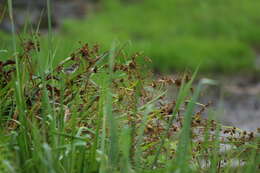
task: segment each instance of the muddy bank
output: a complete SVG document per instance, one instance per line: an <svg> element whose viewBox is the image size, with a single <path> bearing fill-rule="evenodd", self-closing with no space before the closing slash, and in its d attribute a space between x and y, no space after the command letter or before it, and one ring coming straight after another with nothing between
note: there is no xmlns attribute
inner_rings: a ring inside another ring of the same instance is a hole
<svg viewBox="0 0 260 173"><path fill-rule="evenodd" d="M214 80L218 80L218 86L212 87L207 87L203 90L201 99L199 100L203 103L207 103L208 101L212 101L212 108L217 111L216 115L218 119L222 121L224 124L229 125L235 126L245 130L251 130L255 131L260 125L260 79L250 77L218 77Z"/></svg>
<svg viewBox="0 0 260 173"><path fill-rule="evenodd" d="M48 1L42 0L13 0L13 11L14 11L13 15L15 27L16 31L20 31L23 30L25 24L34 26L35 28L39 25L40 29L44 30L48 28L47 2ZM51 2L51 20L53 28L58 28L64 19L72 18L73 19L81 19L87 16L90 12L96 8L98 0L56 0ZM10 21L7 9L7 1L3 0L0 0L0 16L3 18L0 21L0 29L7 32L11 32L11 21Z"/></svg>
<svg viewBox="0 0 260 173"><path fill-rule="evenodd" d="M233 126L243 129L243 130L256 131L256 129L260 127L260 78L256 77L248 76L238 77L234 76L232 77L218 76L209 78L218 81L218 86L207 86L203 88L200 98L199 102L203 104L211 103L209 109L213 110L215 118L221 121L224 125ZM168 99L176 98L176 88L169 89L169 94ZM208 116L209 110L202 115L204 116ZM176 79L176 76L171 77ZM202 79L199 76L198 79Z"/></svg>

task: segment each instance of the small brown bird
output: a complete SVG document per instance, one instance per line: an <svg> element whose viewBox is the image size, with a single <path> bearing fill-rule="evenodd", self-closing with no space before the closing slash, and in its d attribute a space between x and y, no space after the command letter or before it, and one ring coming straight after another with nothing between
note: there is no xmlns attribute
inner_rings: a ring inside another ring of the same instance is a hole
<svg viewBox="0 0 260 173"><path fill-rule="evenodd" d="M75 64L74 64L69 67L65 68L61 71L63 71L63 73L67 74L71 74L75 72L79 67L79 64L77 63Z"/></svg>

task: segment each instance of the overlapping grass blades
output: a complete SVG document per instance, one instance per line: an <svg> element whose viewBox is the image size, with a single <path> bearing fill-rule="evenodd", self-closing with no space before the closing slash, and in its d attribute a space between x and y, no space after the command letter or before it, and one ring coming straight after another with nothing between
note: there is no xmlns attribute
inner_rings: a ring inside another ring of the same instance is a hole
<svg viewBox="0 0 260 173"><path fill-rule="evenodd" d="M99 172L104 173L175 172L201 172L232 171L232 164L225 166L221 166L221 160L234 158L246 161L235 169L242 172L255 172L259 170L259 142L253 133L249 133L239 138L232 134L237 132L231 128L231 140L227 142L233 145L234 151L227 151L221 157L220 146L222 142L219 138L225 127L211 120L203 120L195 111L195 106L200 105L197 101L202 87L207 84L215 84L210 80L202 80L192 93L193 84L197 71L195 71L191 78L186 74L177 79L167 78L153 80L148 77L144 76L144 66L138 65L138 58L142 58L143 54L137 53L129 56L119 46L112 44L111 49L101 54L98 45L91 46L86 43L55 67L53 63L55 56L50 17L51 0L47 0L49 23L49 48L38 50L36 46L39 40L35 35L28 41L30 50L21 47L21 51L17 51L16 33L13 24L13 48L14 56L6 61L1 61L1 87L0 91L1 103L1 115L0 122L1 126L0 141L0 167L3 172L72 173L84 172L89 173ZM176 87L178 92L172 108L166 98L168 86ZM202 126L206 129L197 135L203 139L201 145L194 139L192 130ZM12 23L12 0L8 0L9 12ZM198 165L204 158L211 164L204 166ZM26 68L31 63L31 68ZM184 114L180 113L184 108ZM179 123L180 127L175 126Z"/></svg>

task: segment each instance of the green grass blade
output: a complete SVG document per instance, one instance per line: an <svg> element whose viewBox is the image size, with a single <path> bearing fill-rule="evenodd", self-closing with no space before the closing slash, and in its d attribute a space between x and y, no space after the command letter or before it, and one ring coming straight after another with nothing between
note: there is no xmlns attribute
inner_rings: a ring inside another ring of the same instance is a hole
<svg viewBox="0 0 260 173"><path fill-rule="evenodd" d="M184 115L184 119L183 126L182 128L178 146L177 149L176 158L175 160L170 167L169 172L171 172L175 170L178 170L182 172L187 172L189 171L189 167L186 165L189 165L188 161L190 157L190 151L189 153L190 148L191 136L191 124L193 112L201 90L203 85L208 84L215 84L215 82L211 80L207 79L203 79L205 80L201 80L193 95L193 96L187 107L187 109Z"/></svg>
<svg viewBox="0 0 260 173"><path fill-rule="evenodd" d="M163 145L164 145L166 138L167 135L169 131L171 126L172 126L173 122L176 117L179 110L181 106L185 101L185 96L186 98L189 94L190 89L192 86L192 84L197 74L198 68L194 73L190 81L187 83L184 82L185 79L183 77L182 82L182 84L179 91L177 98L177 101L175 107L173 108L173 112L171 117L168 122L167 127L167 128L163 134L162 137L162 139L159 146L157 151L155 155L154 162L153 160L152 168L157 166L156 165L161 151Z"/></svg>

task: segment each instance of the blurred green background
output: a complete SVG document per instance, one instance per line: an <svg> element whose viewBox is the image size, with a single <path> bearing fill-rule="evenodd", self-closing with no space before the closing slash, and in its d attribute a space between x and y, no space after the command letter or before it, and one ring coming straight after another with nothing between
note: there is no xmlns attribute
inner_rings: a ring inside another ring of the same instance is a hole
<svg viewBox="0 0 260 173"><path fill-rule="evenodd" d="M194 69L201 63L200 70L202 72L226 74L238 73L251 73L257 71L260 65L256 62L260 43L260 17L259 13L260 5L260 0L99 0L90 12L85 17L80 19L74 18L67 18L63 19L55 33L54 39L56 48L56 56L57 60L68 56L75 48L79 47L78 41L87 42L91 44L98 43L105 49L109 48L112 42L116 40L122 44L129 43L126 49L130 52L142 51L153 60L152 66L154 70L161 72L168 72L181 71L187 69ZM10 38L8 33L1 31L0 35L1 41L0 46L4 49L8 47ZM53 7L53 15L55 15L55 7Z"/></svg>

